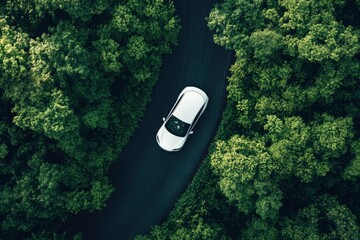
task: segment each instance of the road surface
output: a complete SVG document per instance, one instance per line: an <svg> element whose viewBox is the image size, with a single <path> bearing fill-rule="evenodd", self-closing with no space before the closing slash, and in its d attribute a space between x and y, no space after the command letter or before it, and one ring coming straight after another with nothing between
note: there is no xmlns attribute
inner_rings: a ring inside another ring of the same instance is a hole
<svg viewBox="0 0 360 240"><path fill-rule="evenodd" d="M67 230L71 233L82 231L84 239L113 240L132 239L139 234L147 234L152 226L161 223L166 217L174 206L175 202L187 186L204 156L218 126L226 98L226 84L232 57L231 52L227 51L213 43L212 34L209 30L205 19L216 1L210 0L175 0L176 14L180 17L182 28L180 32L178 45L173 48L173 53L165 56L159 79L153 93L151 102L147 106L143 120L120 156L118 161L111 166L110 173L110 180L115 189L105 208L100 212L80 214L67 223L72 226ZM170 153L163 151L157 144L155 138L156 133L162 123L162 117L166 117L181 90L188 85L199 87L204 90L209 97L209 105L194 129L194 134L190 136L184 147L180 152Z"/></svg>

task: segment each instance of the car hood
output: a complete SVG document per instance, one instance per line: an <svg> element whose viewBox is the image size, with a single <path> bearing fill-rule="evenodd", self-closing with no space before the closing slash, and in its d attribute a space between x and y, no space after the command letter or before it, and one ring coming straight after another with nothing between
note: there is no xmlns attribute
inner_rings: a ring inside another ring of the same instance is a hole
<svg viewBox="0 0 360 240"><path fill-rule="evenodd" d="M157 134L158 140L160 147L167 151L178 151L182 147L184 143L186 138L184 137L179 137L172 134L168 131L166 129L163 125L159 130Z"/></svg>

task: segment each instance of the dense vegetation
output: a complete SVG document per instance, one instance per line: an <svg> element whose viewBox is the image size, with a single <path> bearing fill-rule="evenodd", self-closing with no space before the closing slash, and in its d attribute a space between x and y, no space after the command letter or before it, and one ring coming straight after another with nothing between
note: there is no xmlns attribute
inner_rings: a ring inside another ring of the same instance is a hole
<svg viewBox="0 0 360 240"><path fill-rule="evenodd" d="M96 0L92 1L78 0L71 1L63 0L22 0L12 1L2 0L0 4L0 188L0 239L18 239L22 238L47 239L55 237L54 232L58 227L70 214L101 209L113 190L106 175L109 166L115 160L133 132L139 121L159 73L162 54L171 52L171 45L176 43L179 26L178 20L174 15L174 7L171 1L154 0Z"/></svg>
<svg viewBox="0 0 360 240"><path fill-rule="evenodd" d="M208 27L215 32L214 39L216 43L235 52L236 60L231 69L228 88L228 103L215 142L211 147L210 153L189 187L163 225L154 227L150 235L138 239L321 239L360 239L359 219L360 215L360 76L360 0L225 0L222 4L216 5L209 15Z"/></svg>

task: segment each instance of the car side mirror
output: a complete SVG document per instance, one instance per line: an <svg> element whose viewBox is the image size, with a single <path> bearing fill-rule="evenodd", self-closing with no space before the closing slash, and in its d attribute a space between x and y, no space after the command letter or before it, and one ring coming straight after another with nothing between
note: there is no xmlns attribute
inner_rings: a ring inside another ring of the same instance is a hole
<svg viewBox="0 0 360 240"><path fill-rule="evenodd" d="M190 130L189 134L193 134L195 132L191 131Z"/></svg>
<svg viewBox="0 0 360 240"><path fill-rule="evenodd" d="M165 117L163 117L162 120L165 121Z"/></svg>

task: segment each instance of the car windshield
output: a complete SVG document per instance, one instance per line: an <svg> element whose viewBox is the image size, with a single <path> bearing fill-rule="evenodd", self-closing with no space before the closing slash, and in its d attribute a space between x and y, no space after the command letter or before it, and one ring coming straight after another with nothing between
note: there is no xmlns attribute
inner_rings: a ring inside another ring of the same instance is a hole
<svg viewBox="0 0 360 240"><path fill-rule="evenodd" d="M188 130L190 126L191 125L187 123L182 121L174 116L173 114L169 119L165 125L165 128L171 133L177 136L182 137L186 136Z"/></svg>

